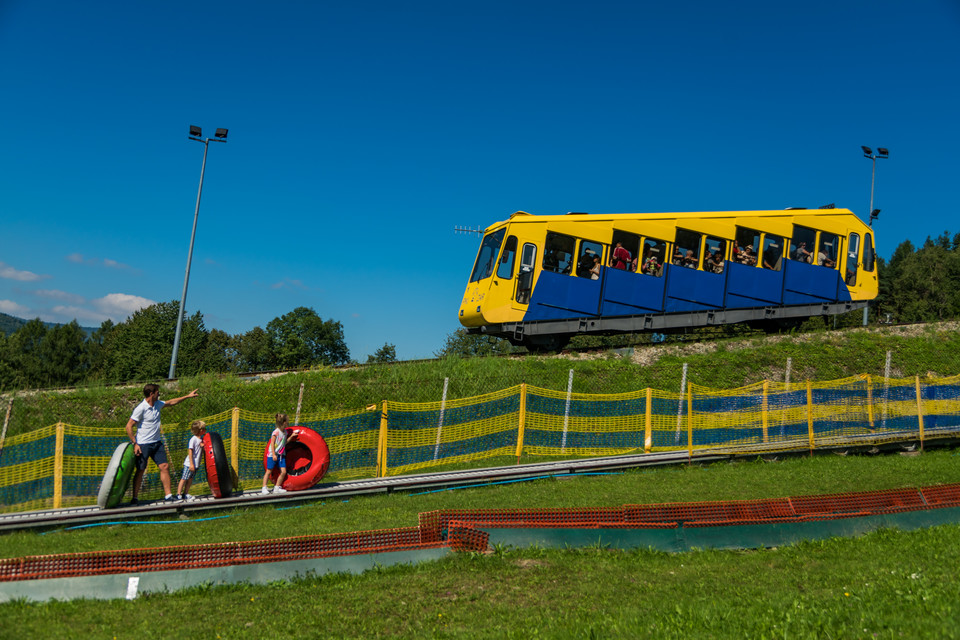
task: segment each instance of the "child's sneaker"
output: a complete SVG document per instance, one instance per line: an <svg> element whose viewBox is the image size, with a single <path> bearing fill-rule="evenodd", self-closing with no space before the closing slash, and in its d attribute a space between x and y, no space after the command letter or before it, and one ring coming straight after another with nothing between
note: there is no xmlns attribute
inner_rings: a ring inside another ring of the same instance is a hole
<svg viewBox="0 0 960 640"><path fill-rule="evenodd" d="M163 502L166 503L172 503L178 500L179 500L179 496L169 495L164 497Z"/></svg>
<svg viewBox="0 0 960 640"><path fill-rule="evenodd" d="M285 493L288 491L279 486L280 485L274 487L273 493L277 494L280 493Z"/></svg>
<svg viewBox="0 0 960 640"><path fill-rule="evenodd" d="M259 493L264 494L269 494L269 491L267 487L265 486L263 486L261 492Z"/></svg>
<svg viewBox="0 0 960 640"><path fill-rule="evenodd" d="M184 496L180 494L175 494L175 496L174 496L176 500L183 500L184 498Z"/></svg>
<svg viewBox="0 0 960 640"><path fill-rule="evenodd" d="M196 497L190 494L186 494L183 498L187 501L192 501L196 500Z"/></svg>

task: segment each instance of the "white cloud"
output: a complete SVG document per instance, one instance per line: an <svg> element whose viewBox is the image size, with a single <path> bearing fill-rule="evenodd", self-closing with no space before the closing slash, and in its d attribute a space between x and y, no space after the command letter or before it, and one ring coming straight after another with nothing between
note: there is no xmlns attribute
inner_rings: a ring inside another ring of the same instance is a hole
<svg viewBox="0 0 960 640"><path fill-rule="evenodd" d="M305 286L301 280L285 278L285 279L272 285L271 284L271 289L277 290L278 289L288 289L309 290L308 286Z"/></svg>
<svg viewBox="0 0 960 640"><path fill-rule="evenodd" d="M39 275L28 271L18 270L0 261L0 278L15 280L23 282L33 282L52 277L48 275Z"/></svg>
<svg viewBox="0 0 960 640"><path fill-rule="evenodd" d="M45 320L55 322L69 322L75 319L80 323L84 324L92 322L97 324L101 323L109 317L103 313L101 313L84 308L75 306L58 305L49 310L53 314L50 318L44 317Z"/></svg>
<svg viewBox="0 0 960 640"><path fill-rule="evenodd" d="M115 320L123 320L138 310L156 304L156 302L142 297L129 294L117 293L112 293L100 298L96 299L92 301L93 306L100 311Z"/></svg>
<svg viewBox="0 0 960 640"><path fill-rule="evenodd" d="M85 298L82 296L58 290L38 290L33 293L38 297L62 301L74 305L81 305L86 302Z"/></svg>
<svg viewBox="0 0 960 640"><path fill-rule="evenodd" d="M122 270L130 270L133 268L128 265L108 258L101 259L93 257L89 258L80 253L73 253L66 256L67 261L77 264L83 264L93 266L102 266L108 268Z"/></svg>
<svg viewBox="0 0 960 640"><path fill-rule="evenodd" d="M9 300L0 300L0 312L15 316L22 317L26 315L30 312L29 308Z"/></svg>

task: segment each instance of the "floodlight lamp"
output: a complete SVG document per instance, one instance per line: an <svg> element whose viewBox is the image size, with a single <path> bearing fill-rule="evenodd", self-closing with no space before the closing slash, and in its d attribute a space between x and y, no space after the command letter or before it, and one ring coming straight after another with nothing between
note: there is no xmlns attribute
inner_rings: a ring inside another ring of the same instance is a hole
<svg viewBox="0 0 960 640"><path fill-rule="evenodd" d="M865 146L861 146L862 151L863 149L864 154L868 156L872 154L872 151L870 147Z"/></svg>
<svg viewBox="0 0 960 640"><path fill-rule="evenodd" d="M215 137L221 139L226 139L228 133L228 129L224 128L217 128L215 133Z"/></svg>
<svg viewBox="0 0 960 640"><path fill-rule="evenodd" d="M878 148L878 152L880 156L886 157L890 154L887 148Z"/></svg>
<svg viewBox="0 0 960 640"><path fill-rule="evenodd" d="M189 130L189 135L196 137L202 137L202 131L201 127L190 125Z"/></svg>
<svg viewBox="0 0 960 640"><path fill-rule="evenodd" d="M881 211L880 209L875 209L871 212L870 216L872 220L873 219L878 218Z"/></svg>

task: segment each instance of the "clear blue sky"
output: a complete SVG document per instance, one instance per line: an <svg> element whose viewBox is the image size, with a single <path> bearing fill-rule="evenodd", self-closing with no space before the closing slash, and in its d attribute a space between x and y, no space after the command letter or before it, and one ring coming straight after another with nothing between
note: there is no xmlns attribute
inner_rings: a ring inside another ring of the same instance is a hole
<svg viewBox="0 0 960 640"><path fill-rule="evenodd" d="M683 2L504 2L91 2L0 0L0 124L0 312L97 327L106 317L120 322L140 305L180 299L204 146L187 138L188 125L230 128L228 144L210 144L186 311L202 311L207 327L241 334L301 305L342 323L351 356L361 361L389 341L402 359L430 357L458 326L457 311L480 238L453 232L455 226L485 227L519 209L534 213L772 209L833 203L867 216L872 168L859 146L889 147L891 158L877 163L878 250L887 259L900 242L960 231L955 201L960 165L960 4L956 0Z"/></svg>

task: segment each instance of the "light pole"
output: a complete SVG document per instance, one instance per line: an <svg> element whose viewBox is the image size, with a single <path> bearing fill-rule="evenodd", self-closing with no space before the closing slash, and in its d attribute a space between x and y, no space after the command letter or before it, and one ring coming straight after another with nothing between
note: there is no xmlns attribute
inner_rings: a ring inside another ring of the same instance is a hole
<svg viewBox="0 0 960 640"><path fill-rule="evenodd" d="M873 208L874 200L874 192L876 169L876 159L889 159L889 152L887 148L878 147L876 155L869 146L861 146L864 156L872 161L872 167L871 190L869 213L869 226L872 226L872 222L879 216L880 210ZM869 305L863 309L863 326L868 326L868 315Z"/></svg>
<svg viewBox="0 0 960 640"><path fill-rule="evenodd" d="M204 143L204 152L197 198L188 254L182 295L181 297L168 379L173 379L175 375L176 364L182 328L185 304L190 273L194 244L207 155L208 145L210 141L226 142L228 129L222 128L216 129L214 138L203 138L201 127L190 125L188 139Z"/></svg>
<svg viewBox="0 0 960 640"><path fill-rule="evenodd" d="M876 169L876 159L889 159L889 152L887 148L878 147L876 155L869 146L861 146L865 157L872 160L873 165L872 170L871 189L870 206L868 210L870 213L870 224L872 227L872 221L878 216L874 213L879 214L879 210L875 210L873 206L874 202L874 192Z"/></svg>

